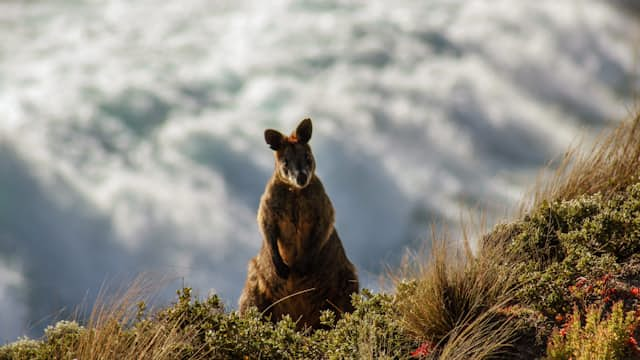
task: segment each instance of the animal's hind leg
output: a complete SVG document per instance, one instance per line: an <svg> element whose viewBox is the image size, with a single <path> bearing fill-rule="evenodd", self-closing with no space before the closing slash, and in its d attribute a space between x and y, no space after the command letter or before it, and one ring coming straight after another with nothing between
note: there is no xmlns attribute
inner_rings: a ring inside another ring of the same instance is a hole
<svg viewBox="0 0 640 360"><path fill-rule="evenodd" d="M255 306L260 311L264 311L269 305L269 300L266 296L260 289L259 284L259 276L255 264L255 260L251 260L248 267L248 274L245 286L239 300L239 310L240 314L244 314L250 307Z"/></svg>

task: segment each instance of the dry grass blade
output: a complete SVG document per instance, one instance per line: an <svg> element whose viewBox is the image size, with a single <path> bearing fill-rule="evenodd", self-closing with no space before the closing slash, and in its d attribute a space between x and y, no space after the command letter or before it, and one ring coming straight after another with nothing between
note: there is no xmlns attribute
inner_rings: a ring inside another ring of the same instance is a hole
<svg viewBox="0 0 640 360"><path fill-rule="evenodd" d="M512 345L517 338L518 334L518 326L508 318L501 315L501 310L508 305L509 300L507 299L482 313L469 324L464 324L454 329L449 336L449 339L439 354L438 360L473 360L497 358L504 358L513 354L514 349Z"/></svg>
<svg viewBox="0 0 640 360"><path fill-rule="evenodd" d="M447 350L447 343L456 344L464 344L482 342L489 353L503 348L514 331L506 326L497 311L512 299L515 283L512 274L497 265L500 253L488 248L483 249L482 257L473 257L468 250L463 253L451 251L444 245L451 242L441 239L434 242L429 259L426 263L416 257L409 262L414 264L414 269L406 269L403 278L415 278L415 287L398 303L405 328L417 338L441 344Z"/></svg>
<svg viewBox="0 0 640 360"><path fill-rule="evenodd" d="M558 201L574 199L582 195L601 193L605 200L610 196L624 189L628 186L637 181L640 174L640 113L630 121L623 122L615 129L600 136L590 150L586 152L580 152L575 147L566 152L559 166L552 176L545 180L540 179L534 188L526 198L531 198L531 202L523 202L520 213L522 215L537 207L544 201Z"/></svg>
<svg viewBox="0 0 640 360"><path fill-rule="evenodd" d="M289 295L282 298L276 301L269 306L264 310L260 314L263 315L269 311L272 308L278 304L289 299L306 293L311 292L317 290L314 288L307 288L309 289L302 290Z"/></svg>
<svg viewBox="0 0 640 360"><path fill-rule="evenodd" d="M190 337L194 336L180 326L180 320L168 322L152 321L143 324L136 322L138 314L138 304L142 301L148 300L159 288L158 283L145 276L140 276L132 282L130 286L114 293L107 297L108 289L104 287L96 301L86 325L86 330L80 334L74 354L80 359L174 359L181 346L190 343ZM135 322L137 327L135 331L131 331L131 327Z"/></svg>

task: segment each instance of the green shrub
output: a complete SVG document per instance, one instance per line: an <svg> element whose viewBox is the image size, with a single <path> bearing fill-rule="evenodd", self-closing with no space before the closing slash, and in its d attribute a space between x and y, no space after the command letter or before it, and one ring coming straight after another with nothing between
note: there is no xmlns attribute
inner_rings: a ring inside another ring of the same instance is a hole
<svg viewBox="0 0 640 360"><path fill-rule="evenodd" d="M12 343L1 347L0 348L0 360L20 360L43 359L47 359L46 354L43 350L44 347L42 342L26 338L22 338Z"/></svg>
<svg viewBox="0 0 640 360"><path fill-rule="evenodd" d="M638 321L633 311L625 313L622 302L617 302L612 307L610 314L605 317L606 310L601 306L592 306L588 308L586 314L583 314L576 308L565 324L559 329L555 329L549 341L546 358L556 360L587 360L596 359L600 360L629 359L637 355L633 335L634 329L638 326Z"/></svg>
<svg viewBox="0 0 640 360"><path fill-rule="evenodd" d="M387 294L374 294L365 289L359 294L353 294L352 299L355 309L353 313L345 315L334 324L335 315L328 311L323 314L323 323L330 327L325 330L318 330L313 334L313 338L324 358L331 359L396 359L407 358L417 345L404 329L401 322L397 304L399 299L395 296Z"/></svg>
<svg viewBox="0 0 640 360"><path fill-rule="evenodd" d="M628 262L635 259L635 254L640 251L640 184L635 184L628 187L626 191L611 196L609 200L603 200L599 194L585 196L569 201L549 203L545 202L522 221L503 226L500 230L511 235L507 251L510 258L508 266L514 267L515 271L520 274L519 282L522 286L517 296L518 300L535 308L550 317L571 311L575 299L568 289L579 277L598 278L608 274L619 274Z"/></svg>
<svg viewBox="0 0 640 360"><path fill-rule="evenodd" d="M93 328L86 329L75 322L62 321L45 329L45 336L40 340L23 339L0 348L0 360L27 359L121 358L137 357L156 358L152 352L132 353L129 348L170 347L155 354L161 354L160 358L176 359L241 359L245 357L267 359L389 359L408 358L411 352L417 345L402 329L396 308L394 295L374 294L366 290L353 296L355 311L336 320L337 316L329 310L322 314L324 329L316 330L297 331L295 322L289 317L285 317L275 324L264 319L256 309L252 309L242 316L235 312L225 312L221 302L215 295L202 300L193 297L190 288L185 288L178 292L178 299L176 303L153 314L144 315L145 303L139 303L136 319L125 324L114 318L103 320ZM173 342L153 342L148 339L163 337Z"/></svg>

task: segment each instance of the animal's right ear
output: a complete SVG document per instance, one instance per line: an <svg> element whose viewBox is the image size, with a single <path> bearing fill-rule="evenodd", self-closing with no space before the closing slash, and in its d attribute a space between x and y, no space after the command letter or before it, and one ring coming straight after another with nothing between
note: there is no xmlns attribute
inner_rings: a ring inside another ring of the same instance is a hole
<svg viewBox="0 0 640 360"><path fill-rule="evenodd" d="M276 151L282 148L282 146L284 142L284 135L277 131L272 129L267 129L264 133L265 140L268 145L270 145L271 149Z"/></svg>
<svg viewBox="0 0 640 360"><path fill-rule="evenodd" d="M300 123L295 131L295 135L297 139L300 143L305 144L310 140L312 132L312 126L311 119L307 118Z"/></svg>

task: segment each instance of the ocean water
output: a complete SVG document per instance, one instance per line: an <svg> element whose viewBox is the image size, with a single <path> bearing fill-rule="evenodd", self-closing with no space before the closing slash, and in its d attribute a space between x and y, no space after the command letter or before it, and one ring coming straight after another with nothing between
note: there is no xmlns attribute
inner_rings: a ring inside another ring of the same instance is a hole
<svg viewBox="0 0 640 360"><path fill-rule="evenodd" d="M233 309L245 279L247 262L262 244L255 221L259 198L273 169L272 154L262 138L267 126L289 133L304 116L314 119L313 146L320 176L336 208L336 226L365 286L375 287L378 275L428 238L430 223L455 225L462 213L482 209L491 223L513 209L542 166L582 135L587 137L629 115L639 84L638 48L640 33L637 21L630 12L596 0L538 1L493 0L369 1L224 1L184 0L179 2L50 0L0 2L0 344L24 334L38 335L41 328L94 296L106 280L148 272L167 275L195 288L201 296L216 291Z"/></svg>

